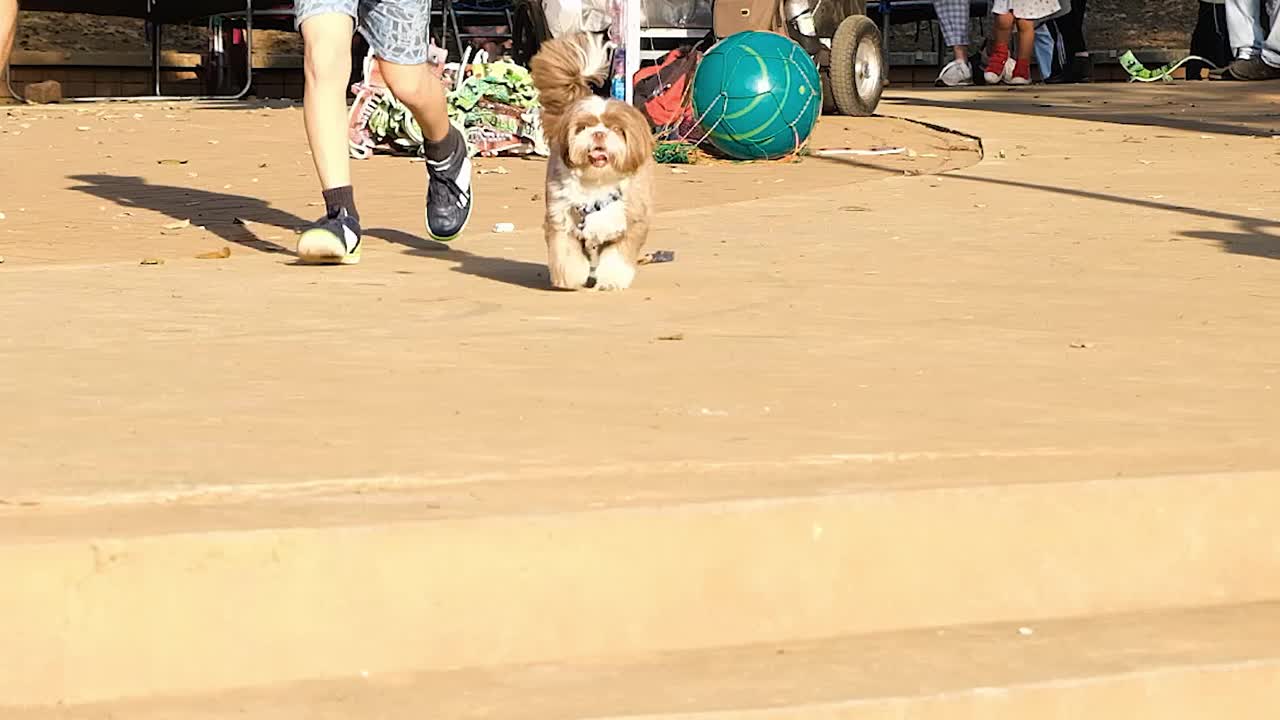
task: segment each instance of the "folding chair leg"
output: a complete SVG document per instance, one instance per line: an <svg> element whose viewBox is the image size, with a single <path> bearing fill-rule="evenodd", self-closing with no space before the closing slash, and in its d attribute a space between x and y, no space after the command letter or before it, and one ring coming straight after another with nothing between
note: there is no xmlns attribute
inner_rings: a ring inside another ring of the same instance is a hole
<svg viewBox="0 0 1280 720"><path fill-rule="evenodd" d="M23 95L19 94L13 85L12 76L12 65L11 60L5 69L6 88L9 95L14 99L22 103L29 103Z"/></svg>
<svg viewBox="0 0 1280 720"><path fill-rule="evenodd" d="M155 96L161 96L161 76L162 60L161 56L162 34L162 25L158 22L150 22L149 34L152 54L153 92Z"/></svg>
<svg viewBox="0 0 1280 720"><path fill-rule="evenodd" d="M246 81L244 86L240 92L230 98L236 100L242 99L249 94L253 86L253 4L252 0L246 0L246 13L245 17L246 29L246 33L245 37L247 61L246 66Z"/></svg>

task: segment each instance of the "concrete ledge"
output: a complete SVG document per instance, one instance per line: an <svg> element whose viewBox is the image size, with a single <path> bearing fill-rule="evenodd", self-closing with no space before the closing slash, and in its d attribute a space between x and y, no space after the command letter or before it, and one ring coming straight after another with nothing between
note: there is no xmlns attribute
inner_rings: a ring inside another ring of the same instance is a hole
<svg viewBox="0 0 1280 720"><path fill-rule="evenodd" d="M385 523L373 498L328 507L362 525L226 530L126 537L88 532L118 509L84 519L80 536L58 537L30 519L8 517L0 557L0 576L23 579L0 597L0 628L7 650L0 658L0 697L13 704L81 703L121 697L180 694L347 675L357 668L387 673L614 656L849 635L905 628L1117 613L1190 605L1257 602L1280 596L1280 546L1273 528L1280 500L1276 473L1258 473L895 491L531 515L482 516L433 521L426 499L397 498L396 506L417 507L424 519ZM288 507L271 507L274 517L297 517Z"/></svg>
<svg viewBox="0 0 1280 720"><path fill-rule="evenodd" d="M921 720L1061 718L1195 720L1270 720L1280 697L1280 605L1273 603L1042 622L954 627L714 649L631 658L609 658L569 664L516 666L388 676L353 667L349 677L208 695L10 712L7 720L98 720L109 717L137 720L221 720L228 717L252 720L430 717L523 720L566 718L677 720L883 720L887 718Z"/></svg>

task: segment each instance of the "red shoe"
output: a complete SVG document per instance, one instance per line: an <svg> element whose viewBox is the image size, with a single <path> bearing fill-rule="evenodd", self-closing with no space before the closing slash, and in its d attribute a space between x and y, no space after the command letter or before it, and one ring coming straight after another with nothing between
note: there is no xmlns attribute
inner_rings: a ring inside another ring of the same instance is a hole
<svg viewBox="0 0 1280 720"><path fill-rule="evenodd" d="M1030 64L1029 59L1020 59L1016 61L1012 74L1006 81L1011 85L1028 85L1032 84Z"/></svg>
<svg viewBox="0 0 1280 720"><path fill-rule="evenodd" d="M997 84L1008 79L1011 72L1013 62L1010 58L1008 46L998 45L990 57L984 73L984 78L987 84Z"/></svg>

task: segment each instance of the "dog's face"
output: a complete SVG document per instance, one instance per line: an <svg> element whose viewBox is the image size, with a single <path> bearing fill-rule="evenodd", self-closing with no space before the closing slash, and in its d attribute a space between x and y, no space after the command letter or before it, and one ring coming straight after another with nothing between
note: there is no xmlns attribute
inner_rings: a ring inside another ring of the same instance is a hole
<svg viewBox="0 0 1280 720"><path fill-rule="evenodd" d="M569 167L584 173L627 175L634 173L651 157L653 150L653 138L647 122L637 110L624 103L593 96L582 100L572 106L560 129L563 135L559 139L564 161Z"/></svg>

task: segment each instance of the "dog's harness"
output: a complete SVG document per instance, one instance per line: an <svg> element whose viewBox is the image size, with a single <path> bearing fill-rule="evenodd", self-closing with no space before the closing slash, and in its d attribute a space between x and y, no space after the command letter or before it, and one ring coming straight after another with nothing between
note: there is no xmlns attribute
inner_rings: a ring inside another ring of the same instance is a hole
<svg viewBox="0 0 1280 720"><path fill-rule="evenodd" d="M590 215L601 211L622 199L622 190L615 190L607 196L589 204L580 205L576 208L579 215L578 228L579 232L585 232L585 227L587 219Z"/></svg>

